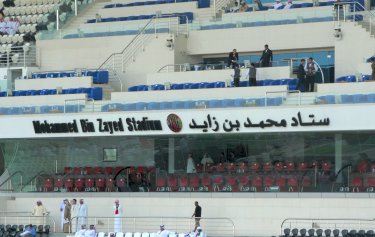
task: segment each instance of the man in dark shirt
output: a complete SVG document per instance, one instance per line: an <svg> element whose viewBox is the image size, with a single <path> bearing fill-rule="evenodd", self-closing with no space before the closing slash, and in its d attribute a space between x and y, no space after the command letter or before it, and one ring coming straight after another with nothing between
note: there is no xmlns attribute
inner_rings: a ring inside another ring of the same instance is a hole
<svg viewBox="0 0 375 237"><path fill-rule="evenodd" d="M267 44L264 46L265 48L262 53L262 55L260 59L261 63L261 67L271 67L272 65L273 55L272 50L270 50Z"/></svg>
<svg viewBox="0 0 375 237"><path fill-rule="evenodd" d="M233 51L229 53L228 62L228 67L233 67L234 69L237 65L238 67L238 62L239 56L236 50L237 49L233 49Z"/></svg>
<svg viewBox="0 0 375 237"><path fill-rule="evenodd" d="M302 85L306 84L305 83L305 81L306 73L304 68L305 66L305 59L301 59L300 64L298 68L297 76L298 80L297 87L296 85L296 90L298 90L302 91Z"/></svg>
<svg viewBox="0 0 375 237"><path fill-rule="evenodd" d="M201 206L198 205L198 201L195 201L195 210L192 216L193 217L195 217L195 224L194 233L196 230L200 225L201 214L202 210Z"/></svg>

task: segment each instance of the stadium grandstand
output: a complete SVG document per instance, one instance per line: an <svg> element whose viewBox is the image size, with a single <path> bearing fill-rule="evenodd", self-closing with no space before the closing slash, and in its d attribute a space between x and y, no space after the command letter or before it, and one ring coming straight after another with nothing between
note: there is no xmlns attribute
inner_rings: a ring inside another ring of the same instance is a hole
<svg viewBox="0 0 375 237"><path fill-rule="evenodd" d="M207 236L226 237L242 236L327 237L374 237L375 225L375 126L373 121L375 98L375 0L369 0L237 0L6 0L0 3L0 237L19 237L30 224L35 228L37 236L82 236L79 231L82 218L87 226L94 225L97 237L204 237L196 230L199 215L192 217L197 200L202 208L200 226ZM87 216L65 217L64 199L84 199L78 207L88 209ZM160 227L170 231L167 235L157 233ZM40 215L32 211L38 200ZM121 214L115 200L121 205Z"/></svg>

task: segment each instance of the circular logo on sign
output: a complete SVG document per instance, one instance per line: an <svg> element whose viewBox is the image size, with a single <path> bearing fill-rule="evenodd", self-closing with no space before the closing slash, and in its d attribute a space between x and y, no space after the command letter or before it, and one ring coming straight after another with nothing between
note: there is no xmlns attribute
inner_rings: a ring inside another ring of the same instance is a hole
<svg viewBox="0 0 375 237"><path fill-rule="evenodd" d="M182 120L175 114L169 114L167 118L167 124L171 131L172 131L176 133L181 131L182 127Z"/></svg>

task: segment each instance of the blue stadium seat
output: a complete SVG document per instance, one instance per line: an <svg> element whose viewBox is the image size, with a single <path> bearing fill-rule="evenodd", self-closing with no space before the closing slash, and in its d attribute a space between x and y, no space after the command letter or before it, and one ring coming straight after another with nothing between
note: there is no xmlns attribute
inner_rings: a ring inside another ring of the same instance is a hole
<svg viewBox="0 0 375 237"><path fill-rule="evenodd" d="M4 115L8 114L8 108L6 107L0 107L0 115Z"/></svg>
<svg viewBox="0 0 375 237"><path fill-rule="evenodd" d="M368 94L367 97L367 101L370 103L375 103L375 94Z"/></svg>
<svg viewBox="0 0 375 237"><path fill-rule="evenodd" d="M165 102L160 102L160 109L163 110L167 110L172 109L172 102L167 102L169 101Z"/></svg>
<svg viewBox="0 0 375 237"><path fill-rule="evenodd" d="M323 96L319 96L318 99L320 101L327 104L334 104L336 103L335 99L336 100L334 95L327 95Z"/></svg>
<svg viewBox="0 0 375 237"><path fill-rule="evenodd" d="M132 86L128 88L128 91L131 92L138 91L138 86Z"/></svg>
<svg viewBox="0 0 375 237"><path fill-rule="evenodd" d="M147 109L147 103L143 102L139 102L134 106L136 106L136 110L139 111L139 110L143 110Z"/></svg>
<svg viewBox="0 0 375 237"><path fill-rule="evenodd" d="M20 107L12 107L8 109L8 114L10 115L14 115L21 114L22 112L22 108Z"/></svg>
<svg viewBox="0 0 375 237"><path fill-rule="evenodd" d="M117 5L115 4L108 4L103 7L105 8L113 8Z"/></svg>
<svg viewBox="0 0 375 237"><path fill-rule="evenodd" d="M301 8L312 7L313 7L313 3L302 3L301 6Z"/></svg>
<svg viewBox="0 0 375 237"><path fill-rule="evenodd" d="M371 80L371 75L362 75L362 81L366 81Z"/></svg>
<svg viewBox="0 0 375 237"><path fill-rule="evenodd" d="M272 85L273 80L267 79L265 80L263 80L263 86L268 86Z"/></svg>
<svg viewBox="0 0 375 237"><path fill-rule="evenodd" d="M81 111L83 107L83 105L75 104L77 105L66 105L65 110L65 112L70 113L76 113L81 112Z"/></svg>
<svg viewBox="0 0 375 237"><path fill-rule="evenodd" d="M260 106L261 107L265 106L265 98L258 98L260 99L256 99L256 106Z"/></svg>
<svg viewBox="0 0 375 237"><path fill-rule="evenodd" d="M301 8L301 4L297 4L293 3L291 7L292 8Z"/></svg>
<svg viewBox="0 0 375 237"><path fill-rule="evenodd" d="M235 101L234 99L224 99L222 102L222 107L226 108L229 107L234 107Z"/></svg>
<svg viewBox="0 0 375 237"><path fill-rule="evenodd" d="M183 85L183 89L190 89L190 88L193 83L184 83Z"/></svg>
<svg viewBox="0 0 375 237"><path fill-rule="evenodd" d="M147 110L159 110L160 108L160 103L158 102L149 102L147 105Z"/></svg>
<svg viewBox="0 0 375 237"><path fill-rule="evenodd" d="M257 80L256 82L257 86L263 86L264 84L264 80Z"/></svg>
<svg viewBox="0 0 375 237"><path fill-rule="evenodd" d="M239 99L235 99L234 102L234 107L242 107L245 103L245 99L241 98L237 98Z"/></svg>
<svg viewBox="0 0 375 237"><path fill-rule="evenodd" d="M178 90L183 89L183 85L185 84L179 84L175 83L177 84L172 84L171 87L172 90Z"/></svg>
<svg viewBox="0 0 375 237"><path fill-rule="evenodd" d="M161 84L155 84L151 86L151 90L165 90L165 86Z"/></svg>
<svg viewBox="0 0 375 237"><path fill-rule="evenodd" d="M102 100L103 98L103 88L99 87L93 87L95 88L90 88L90 90L89 91L83 91L87 93L88 92L88 98L90 98L96 100Z"/></svg>
<svg viewBox="0 0 375 237"><path fill-rule="evenodd" d="M267 98L267 106L278 106L282 104L282 99L281 97L277 97L275 98Z"/></svg>
<svg viewBox="0 0 375 237"><path fill-rule="evenodd" d="M35 114L35 106L24 106L26 107L21 107L21 113L24 114Z"/></svg>
<svg viewBox="0 0 375 237"><path fill-rule="evenodd" d="M183 106L185 106L185 102L181 101L173 101L172 104L172 109L182 109L186 108Z"/></svg>
<svg viewBox="0 0 375 237"><path fill-rule="evenodd" d="M192 101L184 101L184 109L192 109L194 105L194 102Z"/></svg>
<svg viewBox="0 0 375 237"><path fill-rule="evenodd" d="M367 101L367 95L363 94L354 94L353 97L353 103L366 103Z"/></svg>
<svg viewBox="0 0 375 237"><path fill-rule="evenodd" d="M271 84L272 85L281 85L281 80L276 80L278 79L274 80L273 80Z"/></svg>
<svg viewBox="0 0 375 237"><path fill-rule="evenodd" d="M190 89L199 89L200 83L192 83L190 87Z"/></svg>
<svg viewBox="0 0 375 237"><path fill-rule="evenodd" d="M208 82L202 82L200 83L199 84L199 89L206 88L207 88L207 86Z"/></svg>
<svg viewBox="0 0 375 237"><path fill-rule="evenodd" d="M137 103L127 103L125 104L124 105L124 110L127 111L136 111L137 109Z"/></svg>
<svg viewBox="0 0 375 237"><path fill-rule="evenodd" d="M1 93L0 91L0 97L6 97L7 96L7 92L6 91L2 91Z"/></svg>
<svg viewBox="0 0 375 237"><path fill-rule="evenodd" d="M341 102L344 103L353 103L353 96L351 95L341 95Z"/></svg>
<svg viewBox="0 0 375 237"><path fill-rule="evenodd" d="M219 81L220 82L215 82L215 88L225 88L225 82Z"/></svg>
<svg viewBox="0 0 375 237"><path fill-rule="evenodd" d="M208 103L208 108L221 108L222 106L222 100L209 100Z"/></svg>
<svg viewBox="0 0 375 237"><path fill-rule="evenodd" d="M137 91L148 91L149 86L147 85L138 85Z"/></svg>
<svg viewBox="0 0 375 237"><path fill-rule="evenodd" d="M239 86L242 87L249 87L249 81L247 80L243 81L240 81Z"/></svg>

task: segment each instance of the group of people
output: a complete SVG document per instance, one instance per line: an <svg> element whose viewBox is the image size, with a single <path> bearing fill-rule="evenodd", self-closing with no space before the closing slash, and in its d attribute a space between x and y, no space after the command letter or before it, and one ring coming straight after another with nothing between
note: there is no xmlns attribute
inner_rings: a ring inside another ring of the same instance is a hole
<svg viewBox="0 0 375 237"><path fill-rule="evenodd" d="M2 18L0 18L0 35L13 35L17 32L20 25L20 23L17 18L10 18L10 19L6 21Z"/></svg>
<svg viewBox="0 0 375 237"><path fill-rule="evenodd" d="M254 5L253 3L252 9L256 11L259 10L272 10L287 9L291 9L293 4L293 1L291 0L287 0L286 4L285 5L280 1L282 0L275 0L275 1L274 5L267 7L262 4L261 0L254 0ZM239 2L235 1L233 6L229 8L229 12L234 13L241 12L245 12L249 10L249 5L245 2L247 1L241 1Z"/></svg>
<svg viewBox="0 0 375 237"><path fill-rule="evenodd" d="M296 89L297 90L308 92L312 92L314 91L315 79L315 75L318 70L318 68L312 57L310 57L306 63L306 60L301 58L300 63L297 75L298 81ZM304 88L301 87L303 86Z"/></svg>
<svg viewBox="0 0 375 237"><path fill-rule="evenodd" d="M238 63L239 57L238 53L236 49L233 49L233 51L229 53L228 62L228 67L234 68L234 74L232 75L234 82L234 87L239 87L239 84L241 76L241 70ZM262 53L259 63L258 63L260 67L270 67L272 66L273 54L272 50L270 50L268 45L266 44ZM251 62L244 77L249 80L249 85L252 86L256 86L256 64Z"/></svg>

